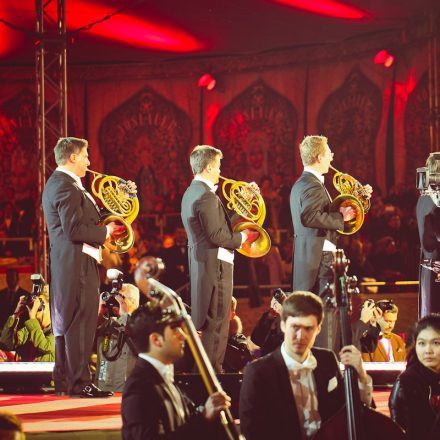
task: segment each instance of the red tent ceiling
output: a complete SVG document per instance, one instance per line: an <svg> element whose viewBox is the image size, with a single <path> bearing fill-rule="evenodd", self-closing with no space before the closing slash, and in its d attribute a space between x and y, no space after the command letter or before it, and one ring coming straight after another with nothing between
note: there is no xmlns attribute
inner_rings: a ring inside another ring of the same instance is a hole
<svg viewBox="0 0 440 440"><path fill-rule="evenodd" d="M81 0L66 0L67 26L73 34L69 40L68 57L70 63L119 62L148 62L185 57L254 53L286 47L333 42L360 35L403 27L407 20L440 8L439 0L315 0ZM35 0L2 0L0 6L0 64L32 64L34 39L32 33L35 27ZM106 17L111 17L79 32L74 31ZM49 9L51 16L55 17L56 1L52 0Z"/></svg>

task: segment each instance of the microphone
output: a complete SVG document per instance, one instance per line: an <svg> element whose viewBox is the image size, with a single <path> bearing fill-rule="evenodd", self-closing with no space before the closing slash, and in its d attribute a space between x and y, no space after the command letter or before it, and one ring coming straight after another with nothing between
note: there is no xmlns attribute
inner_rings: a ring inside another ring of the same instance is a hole
<svg viewBox="0 0 440 440"><path fill-rule="evenodd" d="M123 273L117 269L113 268L111 268L107 270L106 275L109 280L114 280L119 278L123 276Z"/></svg>

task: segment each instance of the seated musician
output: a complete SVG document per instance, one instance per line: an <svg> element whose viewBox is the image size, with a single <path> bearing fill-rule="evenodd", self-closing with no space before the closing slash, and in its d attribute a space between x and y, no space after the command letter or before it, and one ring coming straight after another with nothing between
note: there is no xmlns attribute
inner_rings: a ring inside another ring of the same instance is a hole
<svg viewBox="0 0 440 440"><path fill-rule="evenodd" d="M366 350L366 344L362 344L362 357L364 361L375 362L402 362L406 360L406 350L405 343L400 336L392 332L396 324L398 313L398 308L391 300L381 300L375 302L375 308L381 311L378 317L372 317L370 324L370 328L368 331L368 336L364 336L364 339L368 339L368 337L375 338L378 342L374 350Z"/></svg>
<svg viewBox="0 0 440 440"><path fill-rule="evenodd" d="M163 310L153 300L136 310L129 319L126 328L139 353L135 366L125 385L122 397L122 439L127 440L149 440L165 438L182 439L206 439L222 427L216 422L220 412L230 406L230 398L224 392L215 392L207 400L204 406L195 409L193 404L174 384L173 364L183 357L186 337L181 327L180 317Z"/></svg>
<svg viewBox="0 0 440 440"><path fill-rule="evenodd" d="M335 354L327 349L312 347L320 330L324 314L322 300L311 292L297 291L288 296L284 301L281 317L281 328L284 334L284 341L280 348L248 365L245 370L240 396L239 409L241 430L247 440L288 439L310 439L318 430L323 422L330 419L345 403L343 380ZM342 348L339 354L342 364L353 367L357 371L361 400L370 405L372 394L372 381L363 368L361 354L352 344Z"/></svg>

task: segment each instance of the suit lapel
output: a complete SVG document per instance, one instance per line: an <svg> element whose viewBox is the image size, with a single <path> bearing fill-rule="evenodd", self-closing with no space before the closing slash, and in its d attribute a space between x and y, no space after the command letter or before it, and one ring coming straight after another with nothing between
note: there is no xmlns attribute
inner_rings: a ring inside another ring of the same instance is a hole
<svg viewBox="0 0 440 440"><path fill-rule="evenodd" d="M281 348L279 348L272 353L275 364L273 374L277 381L277 389L273 391L276 394L281 406L286 413L287 417L287 420L291 420L292 424L292 429L286 428L286 432L291 432L291 439L300 438L301 434L299 426L299 419L296 404L294 397L291 383L289 373L281 353Z"/></svg>

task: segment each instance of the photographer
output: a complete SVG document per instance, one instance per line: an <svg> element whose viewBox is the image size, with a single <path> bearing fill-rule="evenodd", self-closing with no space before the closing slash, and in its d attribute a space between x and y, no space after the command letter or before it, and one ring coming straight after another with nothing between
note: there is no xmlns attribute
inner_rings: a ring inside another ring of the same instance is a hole
<svg viewBox="0 0 440 440"><path fill-rule="evenodd" d="M98 359L95 383L102 390L106 391L121 392L126 380L135 364L136 360L136 356L132 351L125 338L125 328L128 318L139 307L139 289L135 286L131 284L122 283L122 274L118 271L120 275L119 280L117 279L112 281L113 288L110 294L106 292L100 296L102 302L100 310L103 320L102 324L98 327L97 350ZM121 281L121 288L117 285Z"/></svg>
<svg viewBox="0 0 440 440"><path fill-rule="evenodd" d="M47 295L43 294L38 296L34 295L22 296L13 314L8 318L4 327L1 333L0 342L10 351L16 351L16 360L27 362L53 362L55 358L54 353L54 336L52 332L49 307Z"/></svg>
<svg viewBox="0 0 440 440"><path fill-rule="evenodd" d="M396 324L398 312L398 308L391 300L384 300L376 301L368 300L370 308L374 307L378 313L370 319L370 327L368 331L368 335L364 335L361 339L362 351L362 360L369 362L402 362L406 360L405 344L400 336L392 332ZM373 341L377 341L375 349L365 349L366 344L362 344L363 339L369 339Z"/></svg>
<svg viewBox="0 0 440 440"><path fill-rule="evenodd" d="M417 203L416 212L421 249L420 273L419 294L419 317L423 317L434 312L440 312L440 285L439 281L440 263L440 174L438 171L440 168L440 152L436 152L430 154L426 162L426 166L422 168L417 168L417 188L420 192L420 196Z"/></svg>

